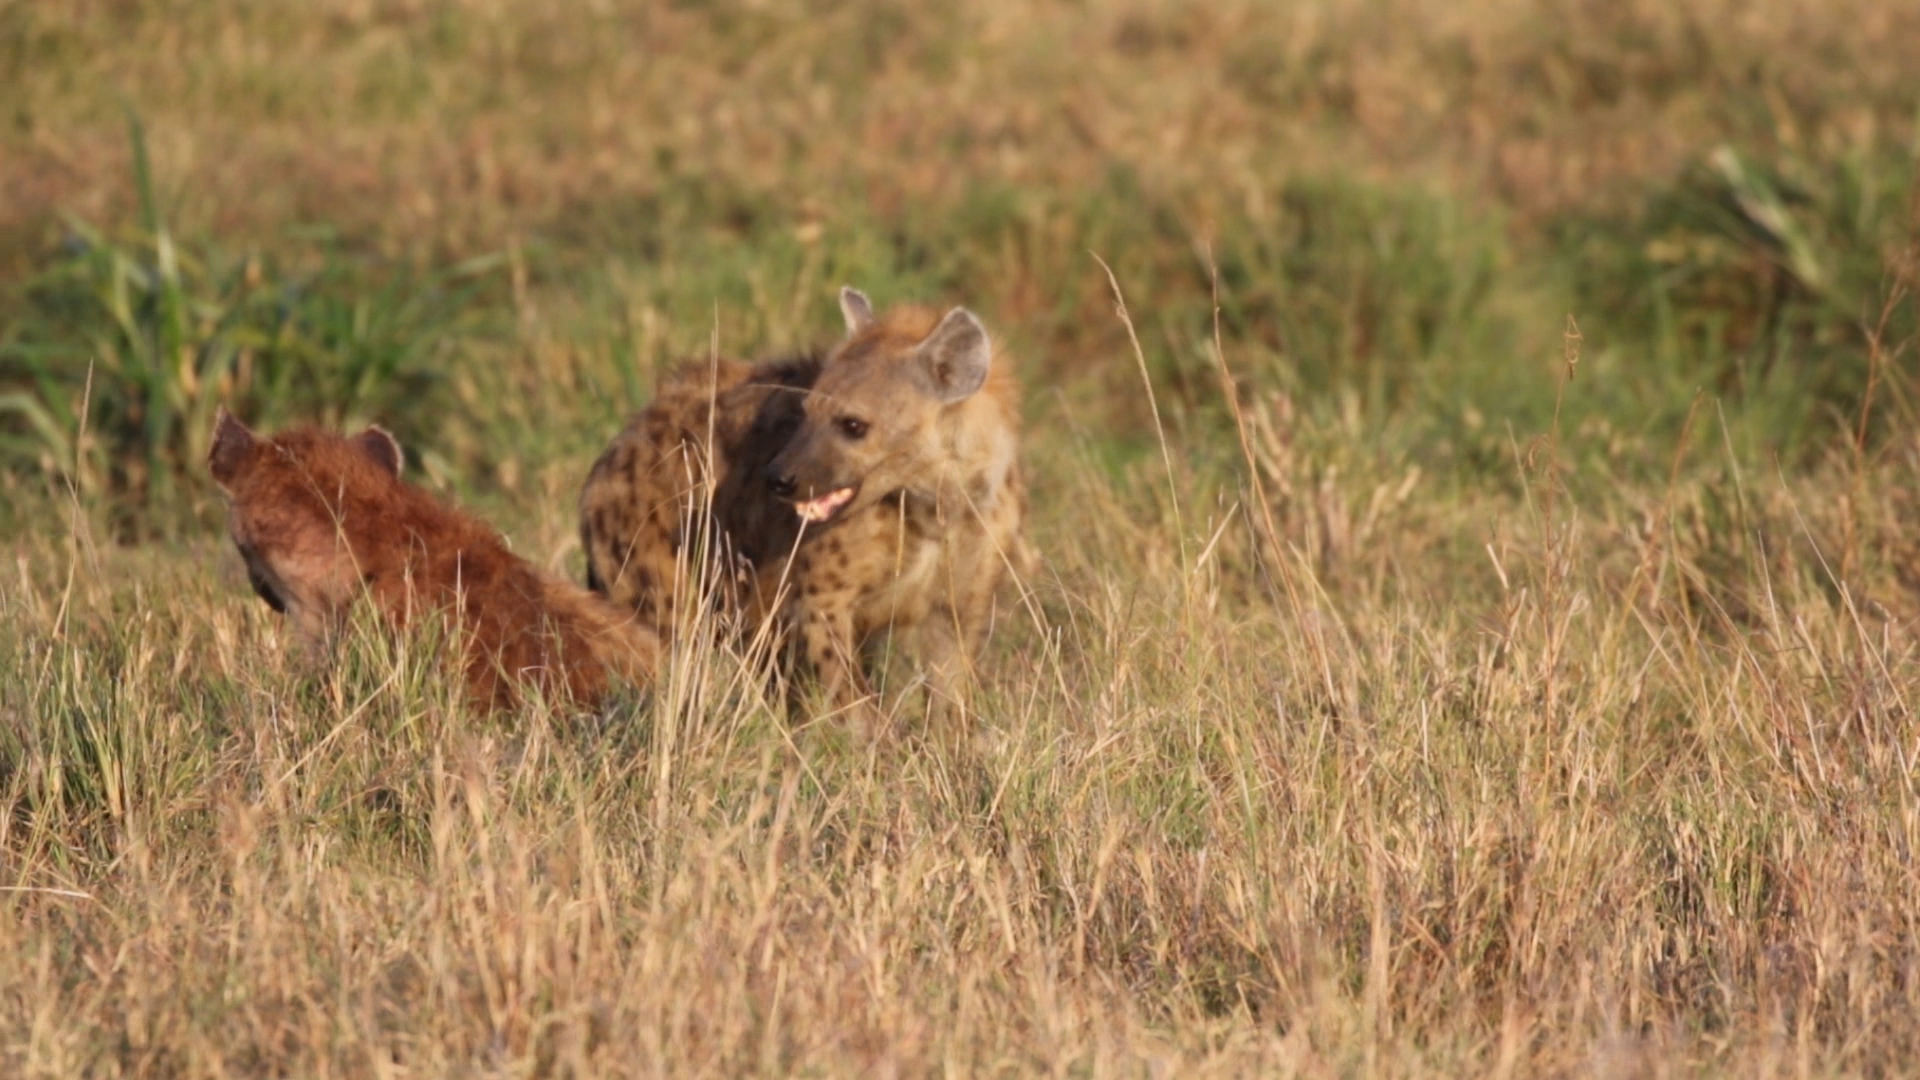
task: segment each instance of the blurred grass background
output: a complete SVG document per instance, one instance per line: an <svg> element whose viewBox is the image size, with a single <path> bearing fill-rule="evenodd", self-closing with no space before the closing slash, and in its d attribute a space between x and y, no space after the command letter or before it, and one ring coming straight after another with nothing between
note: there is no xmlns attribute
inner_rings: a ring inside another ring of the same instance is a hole
<svg viewBox="0 0 1920 1080"><path fill-rule="evenodd" d="M0 987L0 1061L18 1075L749 1073L1891 1075L1913 1060L1920 805L1913 790L1920 306L1920 8L1890 0L1081 2L687 2L0 0L0 530L16 558L0 607L12 631L0 673ZM410 475L490 514L533 559L577 577L572 500L588 463L669 363L713 348L746 357L830 339L841 282L891 300L967 303L1007 345L1024 381L1042 575L1001 634L974 733L904 731L877 742L777 718L704 653L597 727L539 715L503 726L468 722L407 644L357 636L331 681L302 671L240 579L201 460L217 404L259 425L385 423L408 447ZM1124 292L1139 361L1098 255ZM1168 436L1164 462L1141 365Z"/></svg>
<svg viewBox="0 0 1920 1080"><path fill-rule="evenodd" d="M949 298L979 306L1015 345L1028 379L1061 395L1119 455L1144 444L1147 426L1096 252L1135 296L1143 345L1176 421L1211 439L1224 416L1207 351L1217 268L1223 342L1249 388L1278 390L1315 415L1351 408L1405 450L1467 477L1507 473L1507 428L1537 433L1551 414L1563 321L1571 312L1585 333L1583 385L1567 402L1580 421L1607 425L1657 472L1698 388L1732 404L1741 452L1804 462L1865 389L1864 333L1911 271L1917 90L1909 73L1920 16L1901 5L1495 3L1465 13L1417 0L1310 4L999 3L937 13L889 3L593 5L558 13L511 3L81 3L0 8L8 79L0 217L9 460L84 477L147 519L176 511L164 485L181 480L204 505L196 451L214 397L273 422L297 412L334 422L376 417L477 479L561 452L552 429L586 430L578 452L642 395L657 364L709 345L752 355L829 333L831 285L856 279L889 296ZM76 458L77 406L88 360L96 364L95 442ZM1912 333L1912 305L1893 304L1886 342Z"/></svg>

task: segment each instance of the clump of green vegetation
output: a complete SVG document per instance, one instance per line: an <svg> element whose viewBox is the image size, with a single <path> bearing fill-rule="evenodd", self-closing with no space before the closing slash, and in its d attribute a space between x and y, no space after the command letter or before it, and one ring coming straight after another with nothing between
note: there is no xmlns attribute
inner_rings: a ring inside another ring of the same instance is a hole
<svg viewBox="0 0 1920 1080"><path fill-rule="evenodd" d="M1570 217L1559 240L1575 253L1574 300L1590 324L1607 327L1612 346L1634 351L1651 371L1664 373L1668 400L1697 385L1765 415L1756 426L1772 433L1788 456L1815 452L1837 419L1843 428L1856 418L1875 366L1899 363L1898 347L1916 335L1913 261L1920 239L1912 203L1916 179L1911 156L1848 154L1818 164L1790 154L1759 161L1724 145L1708 151L1665 185L1654 185L1632 213ZM1891 430L1877 423L1870 432L1877 438Z"/></svg>
<svg viewBox="0 0 1920 1080"><path fill-rule="evenodd" d="M426 430L446 401L440 387L455 342L487 324L475 303L499 259L476 258L441 272L366 274L352 255L337 251L300 252L315 268L299 272L257 253L234 257L177 243L158 204L141 125L130 121L141 225L117 238L75 220L51 265L19 285L21 297L0 347L0 450L9 469L33 468L98 497L124 532L142 534L192 521L213 414L220 404L275 425L298 419L340 426L376 415L406 432Z"/></svg>

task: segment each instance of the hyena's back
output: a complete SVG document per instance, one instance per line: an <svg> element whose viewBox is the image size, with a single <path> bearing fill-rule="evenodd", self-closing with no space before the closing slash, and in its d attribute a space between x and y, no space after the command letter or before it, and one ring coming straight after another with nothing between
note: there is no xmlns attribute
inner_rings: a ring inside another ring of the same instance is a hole
<svg viewBox="0 0 1920 1080"><path fill-rule="evenodd" d="M631 420L596 461L583 488L580 503L582 541L588 560L588 586L665 632L674 627L681 593L703 554L715 565L731 565L743 573L713 585L732 588L742 583L749 568L793 546L797 523L789 510L768 500L760 489L762 471L790 439L801 418L801 400L819 374L821 357L813 354L751 364L727 359L691 361L665 376L654 399Z"/></svg>
<svg viewBox="0 0 1920 1080"><path fill-rule="evenodd" d="M469 698L484 708L519 701L522 683L587 705L601 699L611 673L640 685L649 679L658 659L659 637L631 614L516 557L493 528L399 479L400 445L378 427L351 438L303 427L268 437L257 436L223 409L217 421L208 467L229 502L229 528L256 592L290 620L311 647L323 644L341 625L349 607L365 598L394 628L403 629L430 612L449 615L463 632Z"/></svg>

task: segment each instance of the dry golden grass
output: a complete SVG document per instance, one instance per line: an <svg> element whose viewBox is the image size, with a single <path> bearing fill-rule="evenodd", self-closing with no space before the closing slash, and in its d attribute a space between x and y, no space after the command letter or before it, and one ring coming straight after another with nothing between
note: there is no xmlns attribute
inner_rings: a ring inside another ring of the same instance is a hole
<svg viewBox="0 0 1920 1080"><path fill-rule="evenodd" d="M318 683L284 661L286 629L244 591L234 559L211 543L162 554L23 538L0 604L7 625L8 893L0 904L5 1069L12 1075L590 1075L854 1073L1787 1075L1897 1071L1912 1058L1916 810L1910 694L1919 671L1901 571L1910 561L1916 455L1876 462L1855 505L1844 468L1801 482L1726 475L1584 509L1553 493L1543 444L1527 498L1435 501L1422 480L1313 468L1270 487L1289 535L1321 537L1263 561L1227 490L1188 486L1177 535L1155 469L1114 485L1071 465L1053 475L1085 513L1049 519L1049 566L1004 632L984 705L969 725L930 730L907 718L875 737L771 714L726 655L684 654L651 699L595 719L532 713L488 724L466 716L425 646L362 633ZM1833 577L1850 513L1859 571L1843 585ZM1445 536L1485 545L1478 561L1452 557Z"/></svg>

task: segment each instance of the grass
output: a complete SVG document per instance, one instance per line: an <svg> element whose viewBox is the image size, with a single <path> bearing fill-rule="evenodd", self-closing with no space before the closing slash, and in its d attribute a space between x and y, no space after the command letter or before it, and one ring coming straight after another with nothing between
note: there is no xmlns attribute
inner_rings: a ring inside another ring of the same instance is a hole
<svg viewBox="0 0 1920 1080"><path fill-rule="evenodd" d="M881 0L815 6L431 4L210 5L0 4L0 113L0 530L12 555L0 603L0 1072L9 1075L1899 1075L1916 1058L1915 693L1920 458L1914 454L1916 25L1895 3L1631 6L1326 0L1312 4L1003 3L937 16ZM431 638L397 640L361 624L330 663L311 667L245 583L199 463L211 406L225 400L256 422L387 423L409 449L409 475L489 514L531 559L578 574L571 505L586 466L665 365L713 346L747 355L827 338L841 281L888 299L965 301L1004 339L1024 379L1040 573L1007 598L976 715L948 727L902 719L875 735L773 711L726 650L682 649L658 686L594 714L467 715Z"/></svg>
<svg viewBox="0 0 1920 1080"><path fill-rule="evenodd" d="M482 257L431 275L389 274L379 283L338 253L322 249L318 266L295 272L254 255L181 252L156 204L141 125L136 117L130 123L143 221L129 240L115 241L76 221L53 265L24 283L25 311L0 348L0 370L17 388L0 399L0 414L14 418L12 437L0 445L12 460L108 496L125 533L168 525L181 485L198 486L215 408L222 404L283 423L294 408L302 418L335 425L373 415L431 415L447 342L478 318L471 300L495 260Z"/></svg>

